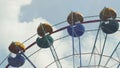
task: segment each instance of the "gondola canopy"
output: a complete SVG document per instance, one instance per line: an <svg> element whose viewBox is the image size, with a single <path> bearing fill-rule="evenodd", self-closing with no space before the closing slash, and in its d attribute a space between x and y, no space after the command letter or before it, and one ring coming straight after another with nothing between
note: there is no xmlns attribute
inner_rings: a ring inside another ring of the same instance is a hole
<svg viewBox="0 0 120 68"><path fill-rule="evenodd" d="M25 51L25 47L22 43L18 42L12 42L9 47L9 49L8 47L9 51L16 54L20 52L21 51Z"/></svg>
<svg viewBox="0 0 120 68"><path fill-rule="evenodd" d="M114 9L110 8L105 8L100 12L100 16L99 14L101 20L105 21L109 19L110 18L114 19L118 16L117 15Z"/></svg>
<svg viewBox="0 0 120 68"><path fill-rule="evenodd" d="M38 35L43 37L43 35L44 37L46 33L47 33L51 34L53 31L53 29L51 25L47 23L41 23L38 27L37 29L37 33Z"/></svg>
<svg viewBox="0 0 120 68"><path fill-rule="evenodd" d="M73 25L77 23L77 22L81 23L79 22L83 22L83 17L81 13L77 12L72 12L68 15L67 20L67 22L71 25Z"/></svg>

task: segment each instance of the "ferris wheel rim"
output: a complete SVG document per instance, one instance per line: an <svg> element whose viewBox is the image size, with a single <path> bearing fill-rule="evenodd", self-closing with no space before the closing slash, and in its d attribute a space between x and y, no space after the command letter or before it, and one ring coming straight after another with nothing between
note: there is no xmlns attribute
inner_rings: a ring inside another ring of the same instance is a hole
<svg viewBox="0 0 120 68"><path fill-rule="evenodd" d="M80 55L80 54L73 54L75 55L72 54L70 55L68 55L59 59L60 61L64 59L66 59L73 56L78 55ZM56 62L57 61L52 61L52 62L44 67L45 68L47 68ZM81 53L82 56L83 55L88 55L93 54L89 52L87 53ZM118 63L120 63L120 61L119 61L113 57L110 58ZM104 57L109 58L111 56L106 55L102 55ZM102 54L97 53L93 53L95 55L99 56ZM88 65L90 66L94 67L92 66L97 66L99 65ZM100 65L99 66L101 67L105 67L101 65ZM89 67L87 66L81 66L84 67ZM107 68L110 68L106 66L105 66Z"/></svg>

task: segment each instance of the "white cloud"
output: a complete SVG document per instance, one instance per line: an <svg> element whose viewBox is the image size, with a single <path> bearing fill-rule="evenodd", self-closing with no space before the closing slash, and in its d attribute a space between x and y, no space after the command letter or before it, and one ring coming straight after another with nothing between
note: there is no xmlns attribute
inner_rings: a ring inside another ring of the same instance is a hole
<svg viewBox="0 0 120 68"><path fill-rule="evenodd" d="M18 18L20 13L20 9L22 6L30 4L31 0L4 0L0 2L0 6L1 10L0 15L0 22L1 20L0 31L1 31L0 34L0 44L4 45L4 48L3 45L1 49L0 47L0 51L3 47L5 51L6 51L8 52L6 54L10 53L9 52L7 48L8 48L9 44L13 41L18 41L22 42L31 36L36 33L37 30L36 30L38 26L40 23L41 22L46 22L46 20L41 18L33 19L33 21L29 22L19 22L19 19ZM40 57L39 55L36 55L33 57L37 56L39 56L35 58L37 59L34 58L30 59L36 62L33 63L36 63L34 64L40 68L42 66L46 66L44 65L51 63L49 62L53 61L53 58L50 51L48 50L44 51L46 50L42 50L45 52L40 53ZM27 45L32 43L30 42L34 42L36 39L35 40L36 36L35 38L28 42L27 42L26 46L29 46ZM26 53L28 56L30 54L27 54L28 53L32 52L36 50L34 47L33 49L29 51ZM23 67L27 68L26 67L30 64L26 61L27 65L26 63ZM60 33L57 35L53 35L55 38L55 36L59 36L62 34ZM36 61L38 60L39 60L41 61ZM38 47L37 48L38 50Z"/></svg>
<svg viewBox="0 0 120 68"><path fill-rule="evenodd" d="M31 0L0 0L0 8L1 10L0 15L0 19L1 23L12 23L10 22L15 23L19 20L18 19L20 11L20 8L25 5L27 5L31 3Z"/></svg>

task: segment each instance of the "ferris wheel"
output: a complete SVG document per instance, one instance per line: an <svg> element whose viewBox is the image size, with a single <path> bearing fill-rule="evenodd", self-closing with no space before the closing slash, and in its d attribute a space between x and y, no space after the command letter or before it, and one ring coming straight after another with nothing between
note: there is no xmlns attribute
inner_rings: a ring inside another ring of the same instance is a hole
<svg viewBox="0 0 120 68"><path fill-rule="evenodd" d="M119 31L119 23L120 21L115 10L114 9L105 7L99 14L99 15L83 17L81 13L77 12L72 12L68 15L67 20L59 23L52 26L48 23L40 23L40 24L37 29L37 33L31 37L29 38L24 42L13 41L8 48L10 52L11 52L1 64L7 59L8 63L5 68L14 67L18 68L24 66L25 62L28 61L31 66L29 67L38 68L34 62L35 61L31 61L29 58L39 51L42 50L46 49L50 49L51 54L54 60L52 61L48 64L42 67L45 68L54 68L51 66L55 66L57 68L66 68L64 61L65 63L65 61L69 62L69 64L67 68L70 66L72 68L120 68L120 46L120 41L119 36L120 38ZM61 57L60 58L56 50L54 43L60 40L64 40L62 41L67 42L66 45L62 44L64 42L60 42L62 43L58 45L61 46L67 46L72 49L65 48L68 54L65 55ZM37 50L29 56L26 56L25 52L35 44L41 49L39 49ZM35 39L37 41L33 41L26 49L24 43L32 38L37 35L39 36ZM52 35L57 33L61 31L62 32L68 33L62 37L58 37L57 39L54 39ZM53 27L54 26L56 26L64 23L68 23L68 24L62 27L55 30L54 32ZM11 55L14 54L15 54L15 56ZM67 51L68 50L70 51Z"/></svg>

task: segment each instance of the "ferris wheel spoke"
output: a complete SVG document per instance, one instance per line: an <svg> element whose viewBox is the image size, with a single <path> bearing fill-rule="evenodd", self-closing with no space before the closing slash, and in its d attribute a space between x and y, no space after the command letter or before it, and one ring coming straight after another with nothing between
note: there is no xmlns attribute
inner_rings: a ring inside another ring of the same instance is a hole
<svg viewBox="0 0 120 68"><path fill-rule="evenodd" d="M4 68L8 68L10 65L9 64Z"/></svg>
<svg viewBox="0 0 120 68"><path fill-rule="evenodd" d="M8 57L9 57L11 53L9 53L9 55L5 57L1 63L0 64L1 66L5 61Z"/></svg>
<svg viewBox="0 0 120 68"><path fill-rule="evenodd" d="M116 49L116 53L119 61L120 61L120 58L118 53Z"/></svg>
<svg viewBox="0 0 120 68"><path fill-rule="evenodd" d="M98 37L100 29L101 24L100 22L98 29L95 40L92 51L90 57L89 63L88 64L88 68L91 62L94 51L96 47L96 44Z"/></svg>
<svg viewBox="0 0 120 68"><path fill-rule="evenodd" d="M113 51L111 55L107 61L105 65L106 67L109 62L111 58L117 49L120 43L120 40L119 42Z"/></svg>
<svg viewBox="0 0 120 68"><path fill-rule="evenodd" d="M75 53L75 51L74 47L75 49L74 44L74 37L72 37L72 44L73 56L73 68L75 68L75 55L74 57Z"/></svg>
<svg viewBox="0 0 120 68"><path fill-rule="evenodd" d="M60 22L56 24L52 25L52 27L62 24L68 21L65 21L67 20Z"/></svg>
<svg viewBox="0 0 120 68"><path fill-rule="evenodd" d="M41 48L39 49L28 56L28 59L30 57L41 50Z"/></svg>
<svg viewBox="0 0 120 68"><path fill-rule="evenodd" d="M62 68L62 66L59 59L55 50L54 46L52 45L50 48L52 54L55 62L56 62L57 68Z"/></svg>
<svg viewBox="0 0 120 68"><path fill-rule="evenodd" d="M26 55L22 52L22 54L29 62L34 68L36 68L36 67Z"/></svg>
<svg viewBox="0 0 120 68"><path fill-rule="evenodd" d="M117 67L118 68L120 67L120 62Z"/></svg>
<svg viewBox="0 0 120 68"><path fill-rule="evenodd" d="M99 61L98 66L98 68L99 68L99 67L101 63L102 57L104 50L107 37L107 34L106 34L103 46L102 50Z"/></svg>
<svg viewBox="0 0 120 68"><path fill-rule="evenodd" d="M78 37L79 41L79 48L80 60L80 67L82 67L82 59L81 52L81 48L80 37Z"/></svg>
<svg viewBox="0 0 120 68"><path fill-rule="evenodd" d="M22 50L20 54L22 54L26 59L26 61L27 59L29 63L35 68L37 67L31 62L31 61L24 53ZM20 47L16 46L17 49L20 50Z"/></svg>

